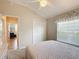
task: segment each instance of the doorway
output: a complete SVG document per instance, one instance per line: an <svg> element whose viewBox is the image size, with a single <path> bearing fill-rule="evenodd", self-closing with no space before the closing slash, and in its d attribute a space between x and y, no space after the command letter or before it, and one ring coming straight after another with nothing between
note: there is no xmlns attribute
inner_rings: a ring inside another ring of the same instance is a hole
<svg viewBox="0 0 79 59"><path fill-rule="evenodd" d="M19 45L18 30L18 17L6 16L4 16L5 18L4 17L5 21L5 33L6 31L5 35L6 33L6 37L8 48L9 49L15 49L13 50L18 49Z"/></svg>

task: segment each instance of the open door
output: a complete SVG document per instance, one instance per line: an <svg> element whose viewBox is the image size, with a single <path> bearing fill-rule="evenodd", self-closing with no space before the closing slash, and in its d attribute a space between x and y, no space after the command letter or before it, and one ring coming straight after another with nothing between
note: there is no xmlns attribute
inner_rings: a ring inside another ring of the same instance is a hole
<svg viewBox="0 0 79 59"><path fill-rule="evenodd" d="M19 45L18 30L18 17L7 16L3 16L5 17L6 28L5 26L6 32L6 38L8 46L8 49L18 49Z"/></svg>

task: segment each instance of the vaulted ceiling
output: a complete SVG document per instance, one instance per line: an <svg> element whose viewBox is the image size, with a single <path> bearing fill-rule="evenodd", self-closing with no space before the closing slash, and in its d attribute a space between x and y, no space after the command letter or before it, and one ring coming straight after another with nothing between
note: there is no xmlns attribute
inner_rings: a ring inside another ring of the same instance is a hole
<svg viewBox="0 0 79 59"><path fill-rule="evenodd" d="M34 0L8 0L11 1L13 3L15 3L28 7L41 16L47 19L51 17L53 17L60 14L74 9L79 7L79 0L48 0L48 4L49 3L47 7L41 8L40 7L38 3L32 1L36 1Z"/></svg>

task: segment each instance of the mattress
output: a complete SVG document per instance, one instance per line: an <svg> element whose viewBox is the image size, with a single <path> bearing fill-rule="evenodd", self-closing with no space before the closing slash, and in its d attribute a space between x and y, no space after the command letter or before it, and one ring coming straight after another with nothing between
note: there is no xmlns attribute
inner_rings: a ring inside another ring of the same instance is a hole
<svg viewBox="0 0 79 59"><path fill-rule="evenodd" d="M33 45L29 46L26 50L26 59L79 59L79 48L71 45L65 44L60 42L54 41L48 41L40 43Z"/></svg>

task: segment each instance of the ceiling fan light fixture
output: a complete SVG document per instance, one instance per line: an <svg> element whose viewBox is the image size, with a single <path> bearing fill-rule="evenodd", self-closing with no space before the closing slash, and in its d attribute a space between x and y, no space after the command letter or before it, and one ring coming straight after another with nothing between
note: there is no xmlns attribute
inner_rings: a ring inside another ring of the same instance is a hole
<svg viewBox="0 0 79 59"><path fill-rule="evenodd" d="M46 0L40 0L40 6L42 7L46 7L48 5L48 1Z"/></svg>

